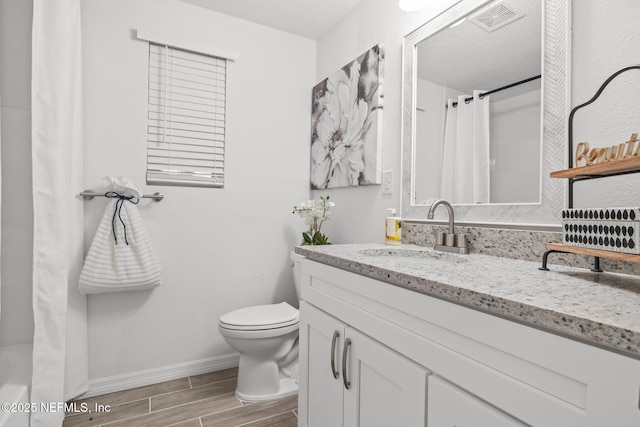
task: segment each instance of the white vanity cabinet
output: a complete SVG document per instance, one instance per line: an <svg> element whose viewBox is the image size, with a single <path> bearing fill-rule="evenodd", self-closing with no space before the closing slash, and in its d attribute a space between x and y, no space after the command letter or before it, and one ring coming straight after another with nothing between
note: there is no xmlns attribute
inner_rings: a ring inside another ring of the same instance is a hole
<svg viewBox="0 0 640 427"><path fill-rule="evenodd" d="M301 324L300 346L305 361L301 365L304 372L300 385L307 391L304 408L300 409L300 425L312 427L339 426L385 427L425 425L427 374L426 370L329 315L303 301L300 306L303 313Z"/></svg>
<svg viewBox="0 0 640 427"><path fill-rule="evenodd" d="M300 356L299 427L381 426L476 427L513 427L517 426L568 427L640 427L640 360L547 332L348 271L307 259L302 264Z"/></svg>
<svg viewBox="0 0 640 427"><path fill-rule="evenodd" d="M428 426L453 427L525 427L525 425L515 420L502 412L461 390L443 379L432 375L429 379L428 420Z"/></svg>

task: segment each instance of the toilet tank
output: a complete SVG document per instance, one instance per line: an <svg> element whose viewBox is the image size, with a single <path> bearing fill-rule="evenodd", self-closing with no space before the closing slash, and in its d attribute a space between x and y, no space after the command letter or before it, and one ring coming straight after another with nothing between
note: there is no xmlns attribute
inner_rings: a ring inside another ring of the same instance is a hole
<svg viewBox="0 0 640 427"><path fill-rule="evenodd" d="M296 293L298 298L300 298L301 274L301 262L305 257L296 253L292 251L290 255L292 271Z"/></svg>

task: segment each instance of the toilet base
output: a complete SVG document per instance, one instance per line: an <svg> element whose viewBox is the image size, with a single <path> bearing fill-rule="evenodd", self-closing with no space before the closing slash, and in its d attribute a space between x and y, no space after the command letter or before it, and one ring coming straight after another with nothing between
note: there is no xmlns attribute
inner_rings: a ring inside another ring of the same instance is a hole
<svg viewBox="0 0 640 427"><path fill-rule="evenodd" d="M272 353L270 348L264 353L255 354L241 351L239 360L237 386L235 395L238 399L246 401L259 401L272 400L296 394L298 390L298 345L297 341L298 329L288 333L276 352Z"/></svg>
<svg viewBox="0 0 640 427"><path fill-rule="evenodd" d="M279 390L275 393L271 394L267 394L255 395L244 394L236 390L235 395L238 399L243 401L254 402L270 400L274 400L294 395L298 393L298 384L297 379L284 378L280 380L280 385Z"/></svg>

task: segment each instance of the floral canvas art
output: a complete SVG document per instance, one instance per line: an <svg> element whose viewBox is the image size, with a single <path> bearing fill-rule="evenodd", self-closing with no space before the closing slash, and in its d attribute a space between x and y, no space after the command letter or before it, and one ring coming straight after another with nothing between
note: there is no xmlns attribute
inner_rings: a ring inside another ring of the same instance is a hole
<svg viewBox="0 0 640 427"><path fill-rule="evenodd" d="M311 169L311 189L319 189L376 184L381 184L381 154L382 98L382 76L384 55L381 45L376 45L347 65L315 86L312 95Z"/></svg>

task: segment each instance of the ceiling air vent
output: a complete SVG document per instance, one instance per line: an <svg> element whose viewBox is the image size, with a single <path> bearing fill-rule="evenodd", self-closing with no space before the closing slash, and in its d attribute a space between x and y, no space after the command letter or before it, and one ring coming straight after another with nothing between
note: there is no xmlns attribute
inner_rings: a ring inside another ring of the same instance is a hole
<svg viewBox="0 0 640 427"><path fill-rule="evenodd" d="M505 1L501 1L488 7L469 19L473 23L487 31L491 32L508 24L524 16L524 14L519 10Z"/></svg>

